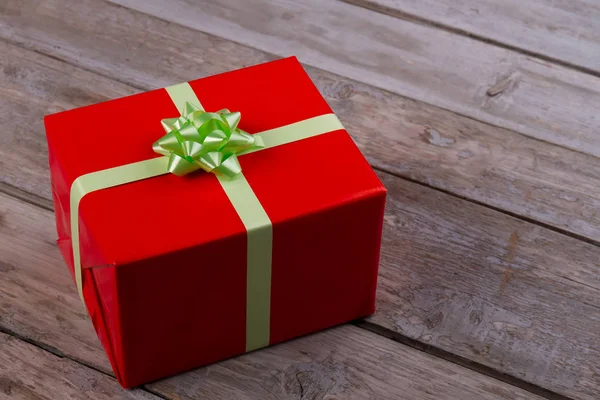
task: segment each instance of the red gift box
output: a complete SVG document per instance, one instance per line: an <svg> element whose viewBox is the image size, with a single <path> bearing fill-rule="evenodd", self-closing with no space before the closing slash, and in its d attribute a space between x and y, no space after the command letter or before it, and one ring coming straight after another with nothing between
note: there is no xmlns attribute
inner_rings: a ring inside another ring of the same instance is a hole
<svg viewBox="0 0 600 400"><path fill-rule="evenodd" d="M84 302L120 383L127 388L246 352L247 318L247 230L215 174L198 171L183 177L166 174L86 194L79 206L79 232ZM344 129L337 130L239 157L243 174L272 223L272 250L268 344L276 343L374 313L385 189ZM70 219L70 186L81 175L158 157L151 144L165 134L160 120L181 115L165 89L160 89L52 115L45 117L59 247L71 272L75 277ZM239 127L251 135L333 112L294 57L188 82L205 110L214 111L226 108L242 112Z"/></svg>

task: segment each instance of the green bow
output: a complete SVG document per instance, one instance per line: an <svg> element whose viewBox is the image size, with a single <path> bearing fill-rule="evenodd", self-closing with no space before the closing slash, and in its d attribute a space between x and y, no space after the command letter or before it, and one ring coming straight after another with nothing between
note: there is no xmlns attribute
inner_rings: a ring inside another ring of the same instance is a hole
<svg viewBox="0 0 600 400"><path fill-rule="evenodd" d="M241 167L237 158L237 154L248 149L264 147L262 139L249 134L237 128L241 116L241 112L230 112L226 108L215 113L207 112L186 101L181 117L177 118L164 119L160 122L167 133L153 144L153 150L158 153L169 157L168 171L178 176L182 176L198 169L229 177L233 177L241 172Z"/></svg>

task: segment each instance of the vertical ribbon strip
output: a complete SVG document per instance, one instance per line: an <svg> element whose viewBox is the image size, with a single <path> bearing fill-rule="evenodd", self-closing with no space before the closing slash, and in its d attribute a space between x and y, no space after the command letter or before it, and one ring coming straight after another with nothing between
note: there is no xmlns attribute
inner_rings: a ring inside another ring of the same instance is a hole
<svg viewBox="0 0 600 400"><path fill-rule="evenodd" d="M246 316L246 351L251 351L268 345L270 334L270 308L272 245L272 223L242 172L233 177L216 176L247 231L247 281ZM169 157L164 156L82 175L72 183L70 195L70 209L71 235L76 285L80 296L83 302L83 283L79 237L79 207L81 199L88 193L169 173ZM341 122L333 113L323 115L252 135L264 143L264 147L252 148L237 154L241 155L274 147L337 130L343 129ZM201 103L188 83L183 83L165 88L176 107L181 111L188 102L203 111Z"/></svg>
<svg viewBox="0 0 600 400"><path fill-rule="evenodd" d="M251 351L268 345L270 334L270 302L271 280L272 244L272 223L268 216L242 172L232 178L216 176L243 223L247 232L247 268L246 313L246 351Z"/></svg>

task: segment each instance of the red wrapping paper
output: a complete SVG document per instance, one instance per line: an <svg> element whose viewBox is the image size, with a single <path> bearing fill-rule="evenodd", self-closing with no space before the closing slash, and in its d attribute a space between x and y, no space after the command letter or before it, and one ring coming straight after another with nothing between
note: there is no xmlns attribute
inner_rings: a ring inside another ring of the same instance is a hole
<svg viewBox="0 0 600 400"><path fill-rule="evenodd" d="M169 174L95 192L83 197L79 217L85 303L99 338L106 351L119 382L125 387L131 387L245 352L246 296L246 230L214 174L198 171L182 178ZM385 189L344 129L239 157L243 173L273 223L273 246L270 323L270 345L374 313ZM45 117L59 246L72 275L73 267L69 214L69 195L72 182L80 175L160 156L152 151L152 143L164 135L160 119L180 116L164 88L52 115ZM332 112L296 59L289 58L189 82L207 112L226 108L243 114L239 127L252 134ZM181 212L192 205L192 212Z"/></svg>

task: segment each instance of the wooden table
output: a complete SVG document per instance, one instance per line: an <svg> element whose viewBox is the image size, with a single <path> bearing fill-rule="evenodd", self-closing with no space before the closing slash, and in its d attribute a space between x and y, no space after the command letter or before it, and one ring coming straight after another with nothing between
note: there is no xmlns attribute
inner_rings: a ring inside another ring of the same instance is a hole
<svg viewBox="0 0 600 400"><path fill-rule="evenodd" d="M600 44L600 5L592 0L352 0L344 1L224 0L217 1L160 0L2 0L0 8L0 398L20 399L115 398L142 399L282 399L600 399ZM127 391L118 386L56 246L43 119L44 115L250 65L292 54L296 54L389 190L375 316Z"/></svg>

